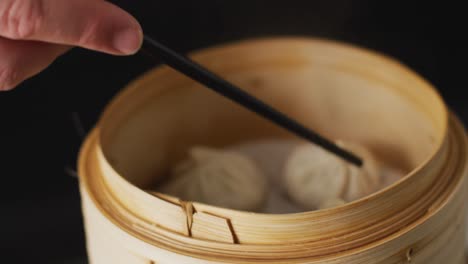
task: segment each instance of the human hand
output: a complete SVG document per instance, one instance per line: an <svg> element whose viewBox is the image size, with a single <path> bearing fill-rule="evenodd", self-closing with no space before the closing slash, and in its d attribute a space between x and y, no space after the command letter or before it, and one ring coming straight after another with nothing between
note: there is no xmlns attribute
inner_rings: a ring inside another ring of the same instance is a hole
<svg viewBox="0 0 468 264"><path fill-rule="evenodd" d="M142 31L138 22L129 14L111 3L100 0L0 0L0 91L12 89L24 80L35 75L47 67L59 56L64 53L72 47L76 46L116 55L130 55L136 53L142 44Z"/></svg>

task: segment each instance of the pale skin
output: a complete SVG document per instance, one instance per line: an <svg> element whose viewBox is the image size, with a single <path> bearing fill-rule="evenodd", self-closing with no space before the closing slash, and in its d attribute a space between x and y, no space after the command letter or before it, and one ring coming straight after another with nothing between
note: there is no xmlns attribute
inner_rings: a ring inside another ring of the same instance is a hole
<svg viewBox="0 0 468 264"><path fill-rule="evenodd" d="M136 19L120 8L108 2L101 0L0 0L0 91L10 90L17 86L23 81L37 74L47 67L58 57L73 47L79 47L115 55L131 55L138 51L142 42L142 30Z"/></svg>

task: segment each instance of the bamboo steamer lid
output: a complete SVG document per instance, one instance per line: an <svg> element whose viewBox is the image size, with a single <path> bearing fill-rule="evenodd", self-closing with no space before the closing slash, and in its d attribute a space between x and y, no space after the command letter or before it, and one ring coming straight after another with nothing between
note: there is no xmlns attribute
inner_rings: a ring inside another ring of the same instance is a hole
<svg viewBox="0 0 468 264"><path fill-rule="evenodd" d="M238 211L184 201L158 193L148 193L143 190L161 180L189 146L200 144L216 147L263 138L288 138L292 135L204 88L167 67L157 67L132 83L109 104L96 127L88 137L80 153L79 174L89 258L92 263L381 263L464 263L464 233L467 162L467 141L464 129L446 107L431 85L401 64L384 56L348 45L323 40L300 38L274 38L245 41L202 50L192 55L195 60L301 122L330 137L359 142L370 149L387 164L406 170L408 174L401 180L371 195L339 207L316 211L291 214L262 214Z"/></svg>

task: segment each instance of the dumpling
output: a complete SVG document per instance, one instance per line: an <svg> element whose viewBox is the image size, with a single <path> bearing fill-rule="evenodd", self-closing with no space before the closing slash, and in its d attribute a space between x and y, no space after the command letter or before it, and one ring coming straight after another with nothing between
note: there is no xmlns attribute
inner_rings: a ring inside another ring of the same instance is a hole
<svg viewBox="0 0 468 264"><path fill-rule="evenodd" d="M161 192L178 197L184 200L191 201L195 201L226 208L249 211L256 211L262 206L267 196L267 180L253 161L238 153L218 150L205 147L194 147L189 152L189 158L177 165L173 171L168 183L162 187Z"/></svg>
<svg viewBox="0 0 468 264"><path fill-rule="evenodd" d="M379 167L377 162L371 152L364 147L355 143L338 141L337 144L343 148L350 151L363 159L364 163L362 168L357 167L340 159L340 158L317 146L310 144L299 145L289 158L286 164L284 174L285 180L285 184L288 194L291 199L305 208L310 210L327 208L336 201L337 205L341 204L341 200L345 202L350 202L368 195L378 190L381 184Z"/></svg>
<svg viewBox="0 0 468 264"><path fill-rule="evenodd" d="M324 203L329 200L342 197L346 190L347 182L347 168L345 164L341 159L321 148L311 144L304 144L298 146L291 154L286 162L284 172L284 181L287 193L292 200L308 210L314 210L319 208Z"/></svg>
<svg viewBox="0 0 468 264"><path fill-rule="evenodd" d="M376 191L381 187L381 180L379 166L373 154L362 145L355 143L339 141L338 140L337 145L361 157L364 163L361 169L351 164L346 164L348 171L348 181L345 193L343 197L345 201L350 202L359 199Z"/></svg>

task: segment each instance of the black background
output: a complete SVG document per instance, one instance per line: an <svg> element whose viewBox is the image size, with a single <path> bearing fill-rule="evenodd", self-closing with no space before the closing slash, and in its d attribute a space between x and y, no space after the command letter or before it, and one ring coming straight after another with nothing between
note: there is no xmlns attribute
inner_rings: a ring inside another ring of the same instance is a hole
<svg viewBox="0 0 468 264"><path fill-rule="evenodd" d="M85 263L85 247L80 208L77 179L64 173L64 166L74 167L80 141L72 122L70 112L78 111L87 130L94 124L105 104L130 80L152 67L153 62L139 55L128 57L114 57L80 49L76 49L59 59L48 69L40 75L29 80L13 91L0 94L0 174L1 178L0 207L0 251L2 260L11 259L15 263ZM468 122L468 109L465 105L465 63L462 57L462 42L466 23L461 6L448 5L441 1L431 4L426 1L407 1L399 4L392 1L251 1L196 0L145 1L128 0L115 2L132 13L139 19L147 33L177 50L184 52L219 43L254 37L281 35L317 36L349 42L393 56L412 68L435 85L446 101L464 120Z"/></svg>

